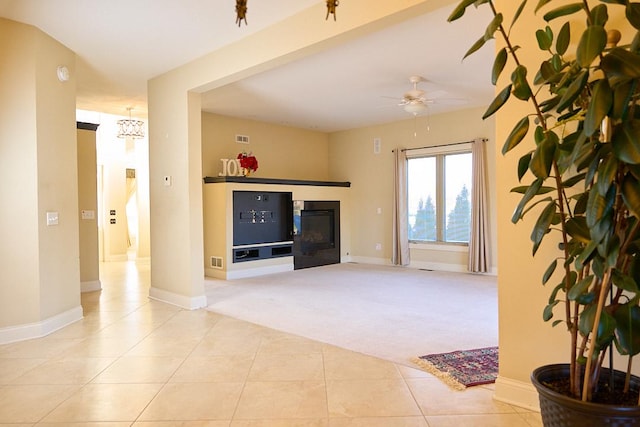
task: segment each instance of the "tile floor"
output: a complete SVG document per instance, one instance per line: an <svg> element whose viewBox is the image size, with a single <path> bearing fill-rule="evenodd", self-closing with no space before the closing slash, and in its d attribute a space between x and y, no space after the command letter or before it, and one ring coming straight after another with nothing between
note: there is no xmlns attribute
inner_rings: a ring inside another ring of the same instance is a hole
<svg viewBox="0 0 640 427"><path fill-rule="evenodd" d="M130 262L101 264L102 291L83 294L84 319L46 337L0 346L0 425L121 427L129 426L292 427L410 427L488 426L525 427L542 425L539 414L492 400L492 387L474 387L461 392L452 390L425 372L202 310L188 311L148 299L149 264Z"/></svg>

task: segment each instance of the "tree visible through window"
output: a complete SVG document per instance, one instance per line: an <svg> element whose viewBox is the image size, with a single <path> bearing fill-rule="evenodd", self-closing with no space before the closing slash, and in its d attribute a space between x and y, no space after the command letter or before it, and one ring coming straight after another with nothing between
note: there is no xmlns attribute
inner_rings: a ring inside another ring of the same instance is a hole
<svg viewBox="0 0 640 427"><path fill-rule="evenodd" d="M468 243L470 232L471 212L470 193L472 180L471 173L472 164L470 152L465 152L408 158L408 192L409 240L415 242L435 242Z"/></svg>

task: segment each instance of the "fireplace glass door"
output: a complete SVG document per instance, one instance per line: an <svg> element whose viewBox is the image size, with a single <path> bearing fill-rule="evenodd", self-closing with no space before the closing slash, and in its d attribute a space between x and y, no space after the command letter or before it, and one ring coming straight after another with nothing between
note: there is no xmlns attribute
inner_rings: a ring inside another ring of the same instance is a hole
<svg viewBox="0 0 640 427"><path fill-rule="evenodd" d="M330 264L340 263L339 229L339 201L294 201L294 268L297 269Z"/></svg>

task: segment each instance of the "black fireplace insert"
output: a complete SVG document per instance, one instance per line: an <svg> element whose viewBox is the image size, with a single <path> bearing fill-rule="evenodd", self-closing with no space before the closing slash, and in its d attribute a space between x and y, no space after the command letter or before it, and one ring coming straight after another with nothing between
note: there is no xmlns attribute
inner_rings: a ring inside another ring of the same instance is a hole
<svg viewBox="0 0 640 427"><path fill-rule="evenodd" d="M293 241L294 269L298 269L338 263L340 262L340 201L301 201L297 200L293 202L294 236Z"/></svg>

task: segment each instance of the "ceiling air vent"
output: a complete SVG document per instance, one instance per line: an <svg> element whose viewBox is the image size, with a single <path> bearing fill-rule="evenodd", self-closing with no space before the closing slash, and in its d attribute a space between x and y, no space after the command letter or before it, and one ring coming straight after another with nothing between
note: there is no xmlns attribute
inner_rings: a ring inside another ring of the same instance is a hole
<svg viewBox="0 0 640 427"><path fill-rule="evenodd" d="M211 268L222 269L223 267L223 258L221 257L210 256L210 264Z"/></svg>
<svg viewBox="0 0 640 427"><path fill-rule="evenodd" d="M249 144L249 136L245 135L236 135L235 139L237 144L238 143L245 144Z"/></svg>

